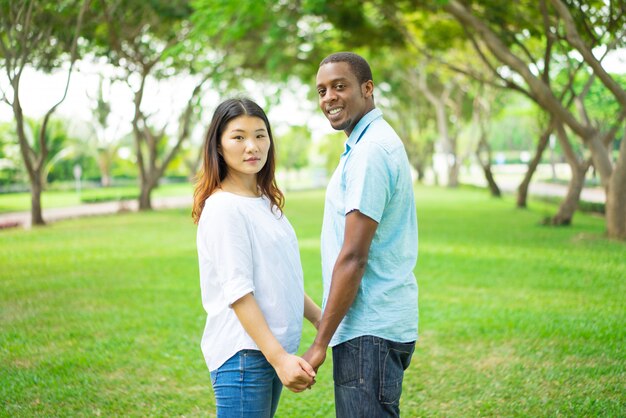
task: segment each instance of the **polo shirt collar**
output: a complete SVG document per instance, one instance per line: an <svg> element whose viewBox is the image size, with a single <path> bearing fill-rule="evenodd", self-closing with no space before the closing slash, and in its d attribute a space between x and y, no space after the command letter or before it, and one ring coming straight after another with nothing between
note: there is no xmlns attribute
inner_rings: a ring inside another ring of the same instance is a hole
<svg viewBox="0 0 626 418"><path fill-rule="evenodd" d="M346 142L346 148L345 152L347 152L356 145L369 125L375 120L382 117L382 111L377 108L375 108L363 116L359 122L356 125Z"/></svg>

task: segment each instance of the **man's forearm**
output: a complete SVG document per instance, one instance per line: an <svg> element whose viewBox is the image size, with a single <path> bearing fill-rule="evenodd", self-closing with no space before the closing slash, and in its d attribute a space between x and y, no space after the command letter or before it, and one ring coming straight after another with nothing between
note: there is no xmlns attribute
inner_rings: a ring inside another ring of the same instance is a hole
<svg viewBox="0 0 626 418"><path fill-rule="evenodd" d="M335 265L334 269L328 298L314 343L323 347L327 347L332 337L354 301L358 291L365 269L367 258L346 255L341 258L341 254Z"/></svg>

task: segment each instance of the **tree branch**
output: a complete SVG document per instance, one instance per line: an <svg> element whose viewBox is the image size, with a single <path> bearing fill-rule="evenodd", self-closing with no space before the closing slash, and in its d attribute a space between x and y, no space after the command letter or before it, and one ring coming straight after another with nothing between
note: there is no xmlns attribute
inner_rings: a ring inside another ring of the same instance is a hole
<svg viewBox="0 0 626 418"><path fill-rule="evenodd" d="M73 40L71 45L70 54L70 67L69 67L63 95L59 101L51 107L45 115L40 130L39 135L40 153L37 165L40 166L44 163L48 153L48 150L46 138L46 130L50 117L57 108L66 98L74 66L78 56L77 50L78 42L81 33L84 16L90 4L90 0L84 0L78 16Z"/></svg>
<svg viewBox="0 0 626 418"><path fill-rule="evenodd" d="M578 32L572 16L566 6L559 0L550 0L560 17L563 19L566 31L566 36L569 42L583 57L583 58L606 87L611 91L622 107L626 107L626 92L606 71L602 66L600 61L597 60L590 49L585 45Z"/></svg>
<svg viewBox="0 0 626 418"><path fill-rule="evenodd" d="M487 26L484 22L480 20L475 16L462 4L457 0L450 0L443 8L451 14L464 25L468 25L478 32L491 51L503 64L507 65L521 76L527 83L538 103L545 109L554 114L581 137L589 137L595 133L592 127L583 125L573 117L573 115L566 109L562 105L556 98L550 88L532 73L523 61L513 54Z"/></svg>

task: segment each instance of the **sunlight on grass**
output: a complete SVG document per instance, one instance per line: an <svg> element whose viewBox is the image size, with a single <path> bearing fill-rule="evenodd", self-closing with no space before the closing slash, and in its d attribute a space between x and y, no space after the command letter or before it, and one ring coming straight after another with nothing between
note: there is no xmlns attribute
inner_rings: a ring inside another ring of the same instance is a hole
<svg viewBox="0 0 626 418"><path fill-rule="evenodd" d="M551 228L538 225L543 215L555 207L531 201L531 210L515 210L511 199L496 200L476 190L448 190L418 187L416 193L420 234L420 253L416 273L420 287L420 339L405 381L401 407L403 416L626 416L626 340L624 298L626 291L626 244L605 240L603 220L578 213L571 228ZM59 222L41 229L0 231L0 395L2 416L215 416L209 378L199 346L204 320L200 299L194 228L187 209L89 218ZM322 290L319 245L323 191L289 193L285 210L298 235L307 292L320 303ZM284 391L277 417L334 417L331 359L329 355L313 389L300 395ZM314 329L305 323L301 352L313 341Z"/></svg>

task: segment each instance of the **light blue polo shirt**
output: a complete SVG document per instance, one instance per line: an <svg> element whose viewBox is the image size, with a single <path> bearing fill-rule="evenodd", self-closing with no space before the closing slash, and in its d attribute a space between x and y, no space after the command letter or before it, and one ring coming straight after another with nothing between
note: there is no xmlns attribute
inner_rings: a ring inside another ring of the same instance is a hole
<svg viewBox="0 0 626 418"><path fill-rule="evenodd" d="M327 302L334 265L343 244L346 214L355 209L379 223L371 245L366 269L355 300L329 343L333 346L362 335L372 335L398 342L409 342L417 339L418 316L418 287L413 272L417 259L417 222L410 165L402 142L391 126L384 120L380 110L374 108L359 121L346 142L345 150L327 188L321 239L322 268L324 288L323 308Z"/></svg>

